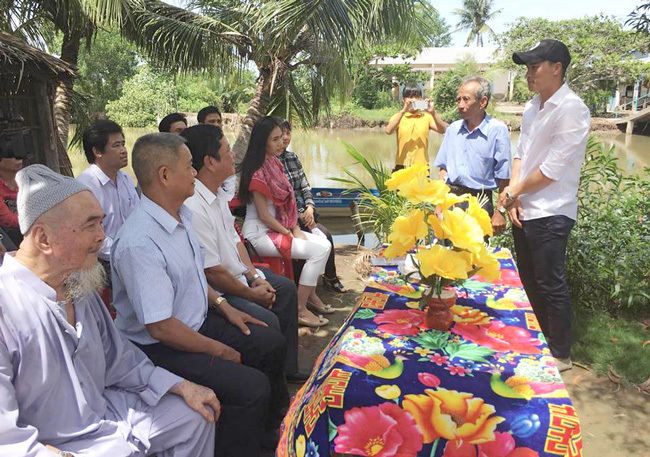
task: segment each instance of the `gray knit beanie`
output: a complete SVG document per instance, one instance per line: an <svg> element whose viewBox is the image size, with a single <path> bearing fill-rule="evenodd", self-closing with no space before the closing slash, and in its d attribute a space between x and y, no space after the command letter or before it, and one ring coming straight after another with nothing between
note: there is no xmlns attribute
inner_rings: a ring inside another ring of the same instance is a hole
<svg viewBox="0 0 650 457"><path fill-rule="evenodd" d="M40 164L35 164L24 168L17 173L16 180L18 185L17 206L20 229L23 235L27 232L35 221L44 213L58 204L75 194L89 189L74 178L63 176Z"/></svg>

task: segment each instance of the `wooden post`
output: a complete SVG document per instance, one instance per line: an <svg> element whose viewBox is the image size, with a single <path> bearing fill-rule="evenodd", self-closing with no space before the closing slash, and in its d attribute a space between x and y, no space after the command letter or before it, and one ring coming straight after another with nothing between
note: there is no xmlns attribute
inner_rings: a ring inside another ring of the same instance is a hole
<svg viewBox="0 0 650 457"><path fill-rule="evenodd" d="M45 165L58 173L60 169L58 157L58 151L53 120L53 113L51 104L46 87L46 81L39 79L34 79L34 85L36 86L38 113L38 120L41 128L43 149L41 156Z"/></svg>

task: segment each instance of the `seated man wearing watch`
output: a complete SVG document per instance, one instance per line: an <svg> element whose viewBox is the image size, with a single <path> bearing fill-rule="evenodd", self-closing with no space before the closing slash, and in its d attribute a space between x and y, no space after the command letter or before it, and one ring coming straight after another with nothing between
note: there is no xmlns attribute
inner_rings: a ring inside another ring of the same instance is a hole
<svg viewBox="0 0 650 457"><path fill-rule="evenodd" d="M288 405L288 393L283 368L286 348L283 336L260 321L234 308L207 284L204 269L203 251L192 230L191 211L182 203L194 193L194 179L196 172L192 166L192 157L183 137L168 133L152 133L139 138L134 145L132 162L142 193L141 203L123 225L115 238L111 253L114 305L117 311L116 325L125 336L139 346L155 364L194 382L211 388L222 403L222 413L216 429L216 451L219 456L258 456L261 446L274 447L282 409Z"/></svg>
<svg viewBox="0 0 650 457"><path fill-rule="evenodd" d="M494 205L492 199L492 191L496 189L503 190L508 184L510 176L511 150L509 133L505 124L487 115L486 110L491 94L491 86L488 80L479 76L465 78L458 89L457 104L461 119L448 126L433 165L440 168L440 178L446 181L452 192L458 195L469 194L476 196L484 195L488 200L484 207L491 216L493 229L495 234L501 233L506 227L505 210L497 205L498 211L494 212Z"/></svg>
<svg viewBox="0 0 650 457"><path fill-rule="evenodd" d="M194 195L187 199L185 203L193 212L193 228L201 246L205 252L204 266L208 283L222 294L233 307L267 323L270 327L281 331L287 343L287 352L285 362L285 371L288 382L304 382L308 377L298 371L298 331L297 290L293 280L275 274L269 269L256 270L234 226L235 220L230 211L228 203L233 196L221 187L225 181L235 173L234 156L228 141L219 127L207 124L190 127L181 134L187 141L193 160L193 165L197 172Z"/></svg>

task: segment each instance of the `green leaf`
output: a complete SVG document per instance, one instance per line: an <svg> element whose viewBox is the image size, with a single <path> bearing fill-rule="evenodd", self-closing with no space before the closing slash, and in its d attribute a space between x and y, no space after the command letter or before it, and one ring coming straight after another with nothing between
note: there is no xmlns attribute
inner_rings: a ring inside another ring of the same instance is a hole
<svg viewBox="0 0 650 457"><path fill-rule="evenodd" d="M435 350L443 350L449 344L448 339L449 341L450 333L435 330L431 330L425 333L421 333L417 336L412 339L426 349Z"/></svg>
<svg viewBox="0 0 650 457"><path fill-rule="evenodd" d="M493 355L496 351L489 348L472 343L461 342L459 343L449 343L443 350L448 354L450 361L456 358L461 358L465 360L481 363L487 363L487 358Z"/></svg>
<svg viewBox="0 0 650 457"><path fill-rule="evenodd" d="M328 419L329 437L329 441L332 442L337 435L337 427L332 421L328 414Z"/></svg>
<svg viewBox="0 0 650 457"><path fill-rule="evenodd" d="M359 319L373 319L377 314L377 313L369 309L361 309L355 314L354 318Z"/></svg>

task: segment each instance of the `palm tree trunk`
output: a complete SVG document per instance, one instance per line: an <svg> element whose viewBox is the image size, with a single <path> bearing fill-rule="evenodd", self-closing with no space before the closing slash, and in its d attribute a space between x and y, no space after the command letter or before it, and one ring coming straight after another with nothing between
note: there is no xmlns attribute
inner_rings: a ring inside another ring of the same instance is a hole
<svg viewBox="0 0 650 457"><path fill-rule="evenodd" d="M235 155L235 160L237 164L241 163L246 152L254 124L267 114L270 102L270 94L271 82L270 71L264 68L260 73L255 92L243 121L233 148Z"/></svg>
<svg viewBox="0 0 650 457"><path fill-rule="evenodd" d="M69 78L59 82L56 90L54 108L55 123L59 142L58 146L59 154L59 164L60 168L59 172L65 175L73 176L72 166L69 158L67 154L67 150L69 133L69 125L71 120L72 110L72 96L74 84L74 80ZM61 55L61 59L70 64L77 66L79 54L81 35L71 32L65 32L64 34Z"/></svg>

